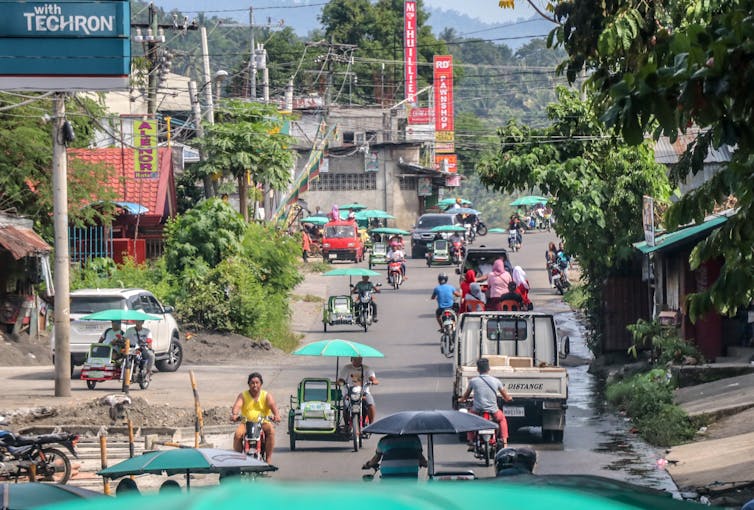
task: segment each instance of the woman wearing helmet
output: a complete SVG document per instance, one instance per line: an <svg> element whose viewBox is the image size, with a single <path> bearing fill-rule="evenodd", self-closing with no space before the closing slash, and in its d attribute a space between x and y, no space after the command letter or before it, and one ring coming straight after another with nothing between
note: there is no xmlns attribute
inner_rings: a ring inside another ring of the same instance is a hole
<svg viewBox="0 0 754 510"><path fill-rule="evenodd" d="M455 309L455 297L460 297L460 292L455 289L452 285L448 284L448 276L445 272L438 274L438 284L433 290L431 297L432 300L436 299L438 302L438 306L435 312L440 331L442 330L442 323L441 316L444 311L450 309Z"/></svg>

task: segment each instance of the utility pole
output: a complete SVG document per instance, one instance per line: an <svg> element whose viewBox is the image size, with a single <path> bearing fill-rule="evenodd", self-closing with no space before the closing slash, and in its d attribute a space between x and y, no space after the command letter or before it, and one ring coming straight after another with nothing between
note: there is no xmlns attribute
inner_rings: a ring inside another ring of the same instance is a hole
<svg viewBox="0 0 754 510"><path fill-rule="evenodd" d="M253 7L249 7L250 23L250 59L249 66L250 98L252 101L256 100L256 78L257 72L255 56L255 51L256 47L255 43L254 30L255 29Z"/></svg>
<svg viewBox="0 0 754 510"><path fill-rule="evenodd" d="M202 51L204 88L205 88L206 101L207 107L206 112L206 119L210 124L214 124L214 101L213 97L211 76L206 27L202 26L200 29Z"/></svg>
<svg viewBox="0 0 754 510"><path fill-rule="evenodd" d="M55 397L67 397L71 395L70 321L70 302L68 216L67 169L66 148L62 140L65 123L65 93L57 92L54 99L54 116L52 124L53 154L52 169L54 236L55 241L54 270L54 280L55 294L54 298L55 352Z"/></svg>

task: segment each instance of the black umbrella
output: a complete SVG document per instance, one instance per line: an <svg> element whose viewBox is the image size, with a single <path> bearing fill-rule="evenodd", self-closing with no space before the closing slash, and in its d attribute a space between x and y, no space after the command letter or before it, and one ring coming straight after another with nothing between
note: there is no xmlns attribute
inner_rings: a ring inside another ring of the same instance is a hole
<svg viewBox="0 0 754 510"><path fill-rule="evenodd" d="M367 426L363 431L369 433L403 435L416 434L428 434L428 473L431 477L434 473L433 434L454 434L496 428L497 424L475 415L453 410L425 410L423 411L404 411L389 415Z"/></svg>

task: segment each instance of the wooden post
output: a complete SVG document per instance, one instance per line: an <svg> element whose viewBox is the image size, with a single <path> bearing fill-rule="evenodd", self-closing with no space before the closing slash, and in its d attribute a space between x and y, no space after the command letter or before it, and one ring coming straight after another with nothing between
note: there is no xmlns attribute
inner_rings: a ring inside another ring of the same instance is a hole
<svg viewBox="0 0 754 510"><path fill-rule="evenodd" d="M29 481L32 482L36 482L36 465L33 460L29 465L28 469L28 473Z"/></svg>
<svg viewBox="0 0 754 510"><path fill-rule="evenodd" d="M107 437L101 434L100 439L101 465L101 469L105 470L108 466L107 457ZM103 492L106 496L111 494L109 478L103 476Z"/></svg>
<svg viewBox="0 0 754 510"><path fill-rule="evenodd" d="M195 447L198 448L200 444L206 443L203 431L203 414L199 399L196 379L192 369L189 372L192 389L194 398L195 410Z"/></svg>
<svg viewBox="0 0 754 510"><path fill-rule="evenodd" d="M129 443L129 458L133 458L135 454L134 436L134 432L132 420L131 421L130 416L127 420L128 433Z"/></svg>
<svg viewBox="0 0 754 510"><path fill-rule="evenodd" d="M123 377L122 392L128 395L130 391L131 368L129 363L127 363L128 356L130 352L130 342L127 337L125 340L125 357L123 363L125 365L122 377Z"/></svg>

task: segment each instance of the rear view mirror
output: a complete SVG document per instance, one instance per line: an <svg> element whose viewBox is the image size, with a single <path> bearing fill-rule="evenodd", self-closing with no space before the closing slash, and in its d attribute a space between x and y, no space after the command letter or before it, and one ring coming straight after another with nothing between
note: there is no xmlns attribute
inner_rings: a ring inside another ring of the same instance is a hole
<svg viewBox="0 0 754 510"><path fill-rule="evenodd" d="M168 305L163 307L163 313L173 313L174 311L174 307Z"/></svg>
<svg viewBox="0 0 754 510"><path fill-rule="evenodd" d="M562 359L567 357L570 353L570 340L569 336L566 336L562 338L561 345L561 351L558 356Z"/></svg>
<svg viewBox="0 0 754 510"><path fill-rule="evenodd" d="M461 272L460 268L456 267L455 269L455 273L459 275L461 274Z"/></svg>

